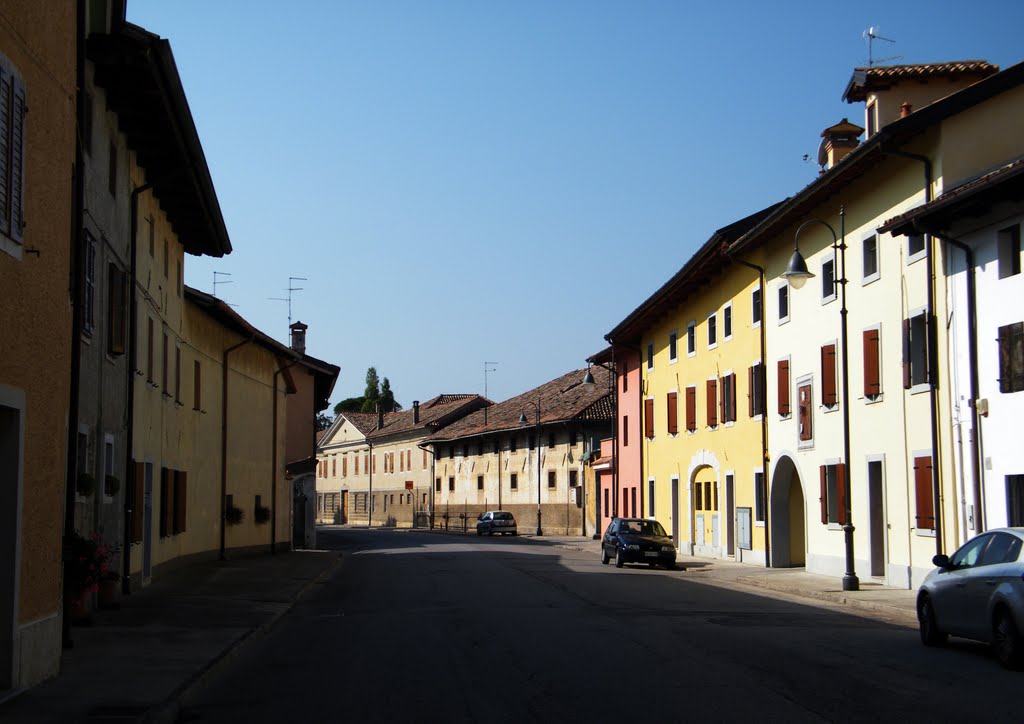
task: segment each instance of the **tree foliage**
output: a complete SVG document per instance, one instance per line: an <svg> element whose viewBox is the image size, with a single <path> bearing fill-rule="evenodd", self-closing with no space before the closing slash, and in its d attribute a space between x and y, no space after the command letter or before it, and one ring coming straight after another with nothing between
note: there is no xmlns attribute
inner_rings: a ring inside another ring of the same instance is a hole
<svg viewBox="0 0 1024 724"><path fill-rule="evenodd" d="M317 414L315 422L316 422L316 430L319 431L326 430L332 423L332 419L322 412Z"/></svg>
<svg viewBox="0 0 1024 724"><path fill-rule="evenodd" d="M375 412L381 395L379 378L375 367L368 367L366 375L366 385L363 397L363 402L361 408L361 412Z"/></svg>
<svg viewBox="0 0 1024 724"><path fill-rule="evenodd" d="M333 409L335 417L336 417L343 412L360 412L365 398L361 396L359 397L348 398L336 404Z"/></svg>

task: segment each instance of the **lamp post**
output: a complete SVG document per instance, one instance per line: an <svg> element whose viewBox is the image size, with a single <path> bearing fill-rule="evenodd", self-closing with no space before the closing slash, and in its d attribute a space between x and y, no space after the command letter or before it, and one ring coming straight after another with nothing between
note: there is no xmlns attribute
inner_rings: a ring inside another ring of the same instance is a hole
<svg viewBox="0 0 1024 724"><path fill-rule="evenodd" d="M541 450L540 401L539 397L535 402L536 408L536 442L537 464L537 489L538 493L537 508L537 525L536 536L542 536L541 488ZM519 423L521 426L529 424L524 411L519 418Z"/></svg>
<svg viewBox="0 0 1024 724"><path fill-rule="evenodd" d="M850 488L852 479L850 472L850 429L849 412L850 408L848 356L848 334L846 289L847 283L846 270L845 210L841 205L839 213L840 219L840 233L839 238L831 225L821 219L811 219L798 226L794 239L794 251L783 275L794 289L800 290L808 278L815 276L808 270L804 257L800 254L798 242L801 231L810 224L820 224L829 230L833 238L832 248L840 253L840 273L834 276L833 284L838 286L841 298L841 332L842 354L841 358L843 422L845 479L847 488L844 492L845 504L843 529L844 533L846 571L842 579L843 591L859 591L859 581L855 572L854 547Z"/></svg>

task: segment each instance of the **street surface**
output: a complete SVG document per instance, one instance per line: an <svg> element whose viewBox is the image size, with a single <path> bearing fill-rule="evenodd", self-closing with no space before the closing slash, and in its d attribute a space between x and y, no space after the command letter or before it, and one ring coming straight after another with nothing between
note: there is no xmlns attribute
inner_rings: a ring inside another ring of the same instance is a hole
<svg viewBox="0 0 1024 724"><path fill-rule="evenodd" d="M382 721L587 722L768 721L1020 721L1024 715L1017 690L1024 675L1001 670L984 646L955 640L946 650L924 649L914 628L764 592L737 591L695 582L693 572L602 566L595 555L540 540L462 537L405 531L328 529L318 533L319 546L344 551L344 561L333 576L297 604L290 614L211 682L179 716L181 722Z"/></svg>

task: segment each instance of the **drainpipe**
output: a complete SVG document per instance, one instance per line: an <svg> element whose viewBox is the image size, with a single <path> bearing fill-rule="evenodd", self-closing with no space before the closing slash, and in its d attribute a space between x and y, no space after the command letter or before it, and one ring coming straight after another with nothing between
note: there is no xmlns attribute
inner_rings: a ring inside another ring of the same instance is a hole
<svg viewBox="0 0 1024 724"><path fill-rule="evenodd" d="M763 267L732 256L726 250L726 255L732 261L757 271L759 276L759 287L761 303L760 334L760 361L762 376L763 407L761 425L762 451L762 467L763 493L761 504L765 514L765 567L771 567L770 542L770 518L768 502L768 472L770 457L768 447L768 412L767 389L766 347L765 292L765 271Z"/></svg>
<svg viewBox="0 0 1024 724"><path fill-rule="evenodd" d="M941 493L939 458L938 415L938 387L937 332L934 302L935 294L935 279L933 245L932 233L925 233L925 245L928 277L927 284L928 325L929 332L927 340L928 359L931 442L931 452L933 475L933 497L936 510L935 522L936 554L942 554L943 540ZM929 157L919 154L881 148L882 154L896 156L920 162L924 167L924 181L925 205L932 201L933 165Z"/></svg>
<svg viewBox="0 0 1024 724"><path fill-rule="evenodd" d="M225 560L225 546L226 530L225 513L227 481L228 393L228 362L229 354L243 346L254 342L255 334L250 337L225 349L222 355L222 403L221 460L220 533L220 545L219 556L220 560Z"/></svg>
<svg viewBox="0 0 1024 724"><path fill-rule="evenodd" d="M272 448L271 495L271 555L276 554L276 522L277 490L276 486L277 460L278 396L278 378L283 372L297 364L297 359L275 371L273 378L273 403L271 444Z"/></svg>
<svg viewBox="0 0 1024 724"><path fill-rule="evenodd" d="M368 519L367 526L368 530L372 527L373 497L373 480L374 458L372 441L367 440L369 454L368 461L368 474L369 476L367 508Z"/></svg>
<svg viewBox="0 0 1024 724"><path fill-rule="evenodd" d="M434 500L434 470L435 454L429 443L418 443L416 446L431 456L430 478L429 482L430 498L430 522L429 529L433 530ZM500 493L500 476L499 478L499 495ZM499 449L499 464L500 462L500 447ZM499 477L500 475L500 466L499 468Z"/></svg>

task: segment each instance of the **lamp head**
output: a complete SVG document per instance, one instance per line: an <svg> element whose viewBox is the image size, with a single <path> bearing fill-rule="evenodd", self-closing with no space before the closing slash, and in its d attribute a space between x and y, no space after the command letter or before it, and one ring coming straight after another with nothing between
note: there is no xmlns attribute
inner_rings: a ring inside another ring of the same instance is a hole
<svg viewBox="0 0 1024 724"><path fill-rule="evenodd" d="M596 383L588 365L587 371L582 381L583 386L591 387Z"/></svg>
<svg viewBox="0 0 1024 724"><path fill-rule="evenodd" d="M790 259L785 272L781 276L786 279L794 289L798 289L802 288L808 279L816 276L809 271L805 260L798 249L794 249L793 254Z"/></svg>

